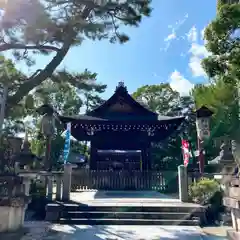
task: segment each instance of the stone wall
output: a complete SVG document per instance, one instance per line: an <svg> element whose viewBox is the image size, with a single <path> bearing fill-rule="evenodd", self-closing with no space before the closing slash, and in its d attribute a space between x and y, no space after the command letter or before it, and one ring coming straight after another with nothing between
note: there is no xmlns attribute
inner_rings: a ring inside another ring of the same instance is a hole
<svg viewBox="0 0 240 240"><path fill-rule="evenodd" d="M233 178L229 181L231 182L227 185L226 186L228 189L227 194L228 192L228 196L224 197L223 202L225 206L231 209L231 213L233 230L229 231L228 232L228 239L231 240L239 240L240 238L240 179L234 178Z"/></svg>
<svg viewBox="0 0 240 240"><path fill-rule="evenodd" d="M25 205L20 207L6 206L0 206L0 232L13 231L15 231L22 227L24 222L25 212Z"/></svg>
<svg viewBox="0 0 240 240"><path fill-rule="evenodd" d="M27 205L30 201L27 191L29 192L29 188L27 186L29 182L18 176L5 176L1 175L0 178L0 232L15 231L22 227L24 222L25 212Z"/></svg>

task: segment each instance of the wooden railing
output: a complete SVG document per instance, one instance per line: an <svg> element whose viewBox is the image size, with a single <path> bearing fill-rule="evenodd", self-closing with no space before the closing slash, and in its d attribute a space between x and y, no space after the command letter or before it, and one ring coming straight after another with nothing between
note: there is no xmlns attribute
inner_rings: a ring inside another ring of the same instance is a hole
<svg viewBox="0 0 240 240"><path fill-rule="evenodd" d="M166 171L162 172L156 171L114 171L98 170L98 171L82 169L74 169L72 173L72 185L71 183L72 190L90 190L94 189L103 190L156 190L164 192L174 193L178 191L178 186L177 171Z"/></svg>

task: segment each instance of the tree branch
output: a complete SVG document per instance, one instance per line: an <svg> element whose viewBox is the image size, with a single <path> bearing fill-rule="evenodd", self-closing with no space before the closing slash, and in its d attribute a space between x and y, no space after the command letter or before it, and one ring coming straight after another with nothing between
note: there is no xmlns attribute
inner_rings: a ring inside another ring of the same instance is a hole
<svg viewBox="0 0 240 240"><path fill-rule="evenodd" d="M47 65L44 69L37 74L34 74L20 86L16 93L12 96L9 96L7 100L7 108L12 107L22 100L24 96L25 96L33 89L39 85L45 80L51 76L55 70L60 64L68 52L74 40L78 33L74 31L74 29L73 25L71 29L69 26L64 34L66 38L61 49L58 50L56 54L53 58ZM82 18L83 19L87 19L92 10L92 9L86 7L83 11Z"/></svg>
<svg viewBox="0 0 240 240"><path fill-rule="evenodd" d="M19 44L9 43L5 43L0 45L0 52L1 52L9 50L17 49L22 50L20 49L25 50L43 50L56 51L56 52L60 50L61 49L53 46L45 45L29 45Z"/></svg>
<svg viewBox="0 0 240 240"><path fill-rule="evenodd" d="M52 75L55 70L62 61L66 55L71 46L73 37L73 34L69 34L67 39L60 50L58 51L54 57L45 68L36 75L37 74L35 74L22 84L14 95L9 97L7 103L9 107L11 107L15 105L25 96L33 89L39 85L46 79Z"/></svg>

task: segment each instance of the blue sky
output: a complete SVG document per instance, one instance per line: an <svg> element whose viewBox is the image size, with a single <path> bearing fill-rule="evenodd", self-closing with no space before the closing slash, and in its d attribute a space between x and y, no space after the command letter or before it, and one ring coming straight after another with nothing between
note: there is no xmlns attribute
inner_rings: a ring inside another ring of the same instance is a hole
<svg viewBox="0 0 240 240"><path fill-rule="evenodd" d="M163 82L170 82L172 87L185 95L193 85L191 84L207 81L200 66L200 61L202 57L207 56L207 52L203 45L204 43L201 37L202 31L215 16L216 10L216 0L153 0L153 7L154 9L150 18L145 18L139 28L128 28L126 31L132 39L124 45L112 44L106 41L86 41L79 47L74 48L70 51L60 67L65 67L73 71L81 71L87 68L90 70L98 73L98 81L108 85L108 87L104 97L108 97L111 95L119 81L124 81L128 88L129 92L133 92L139 87L146 84L157 84ZM48 60L46 57L39 57L35 68L39 69L45 66ZM26 71L25 66L19 66L22 70Z"/></svg>

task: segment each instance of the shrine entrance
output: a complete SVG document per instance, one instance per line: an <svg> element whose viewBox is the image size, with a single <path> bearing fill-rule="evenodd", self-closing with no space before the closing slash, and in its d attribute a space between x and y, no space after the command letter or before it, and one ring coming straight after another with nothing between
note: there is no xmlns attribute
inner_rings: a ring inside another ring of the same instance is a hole
<svg viewBox="0 0 240 240"><path fill-rule="evenodd" d="M141 154L142 154L141 150L97 150L97 169L100 170L104 170L108 169L114 171L141 171L142 169L142 158Z"/></svg>
<svg viewBox="0 0 240 240"><path fill-rule="evenodd" d="M91 145L90 148L89 169L73 169L72 178L72 188L84 189L123 190L150 190L171 191L171 186L176 188L177 174L177 168L174 174L166 169L158 171L154 169L151 157L151 147L152 143L158 143L164 140L177 130L183 121L184 117L173 117L159 116L157 113L153 112L134 99L128 92L126 87L121 81L112 96L100 106L84 115L80 115L76 117L59 116L59 118L64 124L71 123L71 133L73 137L79 141L90 141ZM172 182L171 184L166 179L170 178Z"/></svg>

